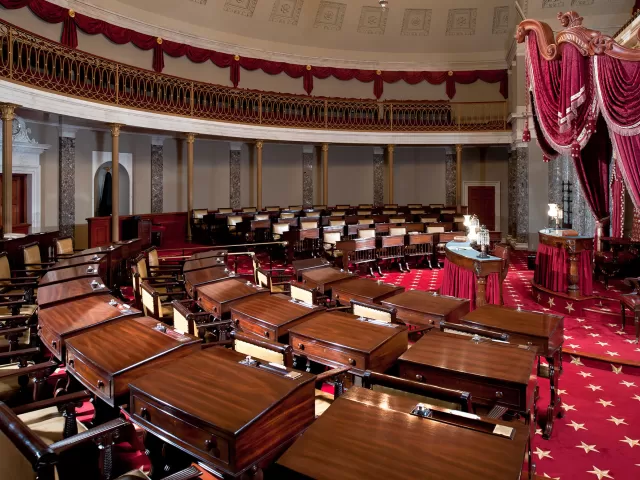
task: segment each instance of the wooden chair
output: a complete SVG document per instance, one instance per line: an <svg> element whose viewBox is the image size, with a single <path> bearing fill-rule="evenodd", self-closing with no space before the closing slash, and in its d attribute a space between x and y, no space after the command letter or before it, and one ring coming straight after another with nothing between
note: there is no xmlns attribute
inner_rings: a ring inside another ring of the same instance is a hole
<svg viewBox="0 0 640 480"><path fill-rule="evenodd" d="M282 281L274 282L274 280L271 273L261 269L259 267L256 271L256 275L257 285L263 288L268 288L272 294L279 293L288 293L290 289L290 281Z"/></svg>
<svg viewBox="0 0 640 480"><path fill-rule="evenodd" d="M160 260L156 247L155 246L147 249L145 252L148 264L147 264L149 276L154 277L158 276L165 277L171 276L177 279L182 276L182 265L163 265Z"/></svg>
<svg viewBox="0 0 640 480"><path fill-rule="evenodd" d="M229 335L233 327L233 323L229 320L218 320L210 313L204 310L196 301L189 299L183 300L175 300L172 302L173 310L173 328L178 332L184 334L189 334L203 339L207 343L226 344L231 340Z"/></svg>
<svg viewBox="0 0 640 480"><path fill-rule="evenodd" d="M392 395L409 397L419 402L451 410L456 410L468 413L474 413L471 394L468 392L450 389L387 375L370 371L365 371L362 380L363 387L386 394Z"/></svg>
<svg viewBox="0 0 640 480"><path fill-rule="evenodd" d="M343 256L343 252L336 249L336 245L338 241L341 241L342 237L341 233L332 231L330 232L323 232L323 251L326 258L335 262L336 261Z"/></svg>
<svg viewBox="0 0 640 480"><path fill-rule="evenodd" d="M192 211L191 218L192 234L194 238L200 241L205 241L208 237L209 229L207 223L205 223L204 218L209 213L208 209L193 209Z"/></svg>
<svg viewBox="0 0 640 480"><path fill-rule="evenodd" d="M141 297L143 310L146 315L171 325L173 324L173 308L172 301L178 299L183 299L186 295L185 290L168 292L158 290L147 281L141 282Z"/></svg>
<svg viewBox="0 0 640 480"><path fill-rule="evenodd" d="M351 299L351 309L353 314L359 317L373 320L388 323L397 323L396 316L396 308L390 308L379 305L373 305Z"/></svg>
<svg viewBox="0 0 640 480"><path fill-rule="evenodd" d="M289 231L290 229L290 224L288 223L275 223L273 224L272 225L272 237L274 241L278 241L281 240L284 233Z"/></svg>
<svg viewBox="0 0 640 480"><path fill-rule="evenodd" d="M76 420L76 408L91 397L90 391L82 391L12 409L0 401L0 454L2 458L2 478L48 480L78 478L89 479L98 478L107 480L112 478L112 448L116 439L127 439L134 434L132 425L123 419L119 418L89 429Z"/></svg>
<svg viewBox="0 0 640 480"><path fill-rule="evenodd" d="M23 252L24 266L29 275L42 276L54 262L42 262L39 245L38 242L33 242L19 247Z"/></svg>
<svg viewBox="0 0 640 480"><path fill-rule="evenodd" d="M224 214L229 214L233 213L233 209L231 208L219 208L217 212L217 213Z"/></svg>
<svg viewBox="0 0 640 480"><path fill-rule="evenodd" d="M72 255L79 250L74 249L73 237L69 236L65 236L54 239L56 259L68 258Z"/></svg>
<svg viewBox="0 0 640 480"><path fill-rule="evenodd" d="M504 243L496 244L492 253L493 255L502 259L503 263L502 269L500 275L500 282L504 281L508 273L510 264L510 260L512 248L510 245Z"/></svg>
<svg viewBox="0 0 640 480"><path fill-rule="evenodd" d="M241 209L242 213L254 213L257 211L256 207L244 207Z"/></svg>
<svg viewBox="0 0 640 480"><path fill-rule="evenodd" d="M622 329L624 330L626 323L626 309L628 309L632 312L635 326L636 344L638 344L640 340L640 277L635 278L629 278L625 279L625 284L632 286L634 290L631 294L625 294L620 296L622 323Z"/></svg>
<svg viewBox="0 0 640 480"><path fill-rule="evenodd" d="M136 257L131 265L131 273L133 290L135 303L139 309L142 305L142 282L146 282L153 286L158 291L165 293L175 288L179 289L183 288L183 283L170 276L165 276L159 275L152 277L148 276L147 264L147 258L141 253L138 257Z"/></svg>
<svg viewBox="0 0 640 480"><path fill-rule="evenodd" d="M11 406L21 405L39 400L44 397L45 391L49 389L46 379L58 368L58 362L50 360L42 361L42 355L40 349L36 347L22 349L0 353L0 391L0 401L4 402Z"/></svg>
<svg viewBox="0 0 640 480"><path fill-rule="evenodd" d="M37 289L38 281L36 277L25 275L29 272L26 270L12 270L10 266L9 260L6 252L0 252L0 301L20 300L24 299L28 303L35 304L35 299L37 295ZM16 276L17 273L21 276Z"/></svg>
<svg viewBox="0 0 640 480"><path fill-rule="evenodd" d="M290 283L290 294L292 299L296 301L304 303L310 305L318 305L319 297L317 289L310 289L298 283Z"/></svg>

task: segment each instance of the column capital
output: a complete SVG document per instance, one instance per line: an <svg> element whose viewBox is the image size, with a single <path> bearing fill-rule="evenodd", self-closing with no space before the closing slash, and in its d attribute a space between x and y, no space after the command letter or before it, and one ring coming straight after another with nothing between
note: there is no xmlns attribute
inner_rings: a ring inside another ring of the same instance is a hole
<svg viewBox="0 0 640 480"><path fill-rule="evenodd" d="M461 144L457 144L455 145L456 153L458 154L462 153L463 147L463 145Z"/></svg>
<svg viewBox="0 0 640 480"><path fill-rule="evenodd" d="M327 143L323 143L321 147L322 151L324 152L328 152L329 148L329 144Z"/></svg>
<svg viewBox="0 0 640 480"><path fill-rule="evenodd" d="M15 109L19 107L19 105L11 103L0 103L0 111L1 117L3 121L13 121L15 114Z"/></svg>
<svg viewBox="0 0 640 480"><path fill-rule="evenodd" d="M241 142L231 142L229 143L230 147L230 151L241 151L243 143Z"/></svg>
<svg viewBox="0 0 640 480"><path fill-rule="evenodd" d="M395 149L395 145L393 144L389 144L388 146L387 144L387 149L389 153L393 153Z"/></svg>
<svg viewBox="0 0 640 480"><path fill-rule="evenodd" d="M373 154L376 155L383 155L384 153L384 151L382 147L373 146Z"/></svg>
<svg viewBox="0 0 640 480"><path fill-rule="evenodd" d="M255 145L258 150L262 150L263 148L264 142L261 140L259 140L255 142Z"/></svg>
<svg viewBox="0 0 640 480"><path fill-rule="evenodd" d="M151 138L151 145L154 146L163 146L164 142L167 137L162 135L152 135Z"/></svg>
<svg viewBox="0 0 640 480"><path fill-rule="evenodd" d="M314 152L314 146L312 145L303 145L303 154L313 154Z"/></svg>
<svg viewBox="0 0 640 480"><path fill-rule="evenodd" d="M186 133L186 139L188 144L193 144L195 141L196 134L194 133Z"/></svg>
<svg viewBox="0 0 640 480"><path fill-rule="evenodd" d="M116 123L112 123L108 125L111 131L112 137L119 137L121 128L124 125L122 124Z"/></svg>
<svg viewBox="0 0 640 480"><path fill-rule="evenodd" d="M76 134L81 128L76 126L64 125L60 125L58 128L59 137L64 138L76 138Z"/></svg>

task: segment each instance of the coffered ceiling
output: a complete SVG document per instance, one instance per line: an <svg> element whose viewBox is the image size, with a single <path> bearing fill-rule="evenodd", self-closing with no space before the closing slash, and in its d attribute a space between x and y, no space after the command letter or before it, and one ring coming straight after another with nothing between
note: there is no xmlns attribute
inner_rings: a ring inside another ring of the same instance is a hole
<svg viewBox="0 0 640 480"><path fill-rule="evenodd" d="M503 66L519 16L513 0L388 0L389 8L381 9L376 0L55 0L51 1L136 30L226 52L301 63L328 64L339 65L359 61L391 65L415 63L419 69L426 66L439 67L475 68ZM576 10L585 17L587 26L612 33L629 18L633 0L519 0L521 9L527 17L548 20L553 27L559 26L555 18L559 10Z"/></svg>

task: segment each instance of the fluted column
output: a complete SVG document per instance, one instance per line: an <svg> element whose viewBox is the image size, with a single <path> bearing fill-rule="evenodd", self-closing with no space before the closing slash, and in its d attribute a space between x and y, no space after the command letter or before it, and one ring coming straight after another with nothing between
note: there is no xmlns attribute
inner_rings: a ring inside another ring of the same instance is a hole
<svg viewBox="0 0 640 480"><path fill-rule="evenodd" d="M194 157L194 151L195 133L186 133L187 147L187 212L188 216L187 227L187 241L192 241L191 219L193 208L193 179Z"/></svg>
<svg viewBox="0 0 640 480"><path fill-rule="evenodd" d="M321 149L322 149L323 169L323 198L322 202L324 205L328 205L328 156L329 144L323 143Z"/></svg>
<svg viewBox="0 0 640 480"><path fill-rule="evenodd" d="M19 106L14 104L5 103L0 105L0 110L3 126L2 163L3 182L2 183L2 206L3 228L4 234L12 233L12 205L13 201L12 192L12 174L13 122L15 109Z"/></svg>
<svg viewBox="0 0 640 480"><path fill-rule="evenodd" d="M257 206L256 204L257 211L262 211L262 169L263 147L263 141L257 141L255 145L256 146L257 178L257 186L256 190L257 196Z"/></svg>
<svg viewBox="0 0 640 480"><path fill-rule="evenodd" d="M391 144L387 146L388 160L388 164L389 194L389 199L388 203L393 204L394 202L394 154L395 146Z"/></svg>
<svg viewBox="0 0 640 480"><path fill-rule="evenodd" d="M112 225L111 230L112 238L112 242L120 241L119 226L119 141L120 131L122 124L110 124L110 126L112 137Z"/></svg>
<svg viewBox="0 0 640 480"><path fill-rule="evenodd" d="M462 206L462 151L463 147L461 144L457 144L456 147L456 206Z"/></svg>

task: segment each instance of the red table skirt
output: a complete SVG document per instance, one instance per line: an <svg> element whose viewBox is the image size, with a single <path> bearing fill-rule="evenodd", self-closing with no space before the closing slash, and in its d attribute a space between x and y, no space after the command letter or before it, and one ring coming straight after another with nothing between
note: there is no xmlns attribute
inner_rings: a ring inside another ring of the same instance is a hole
<svg viewBox="0 0 640 480"><path fill-rule="evenodd" d="M476 309L476 283L477 277L474 272L465 269L445 259L443 277L440 293L443 295L469 299L471 304L471 310ZM502 301L500 287L500 280L497 272L488 275L486 289L486 293L487 303L492 304L501 305Z"/></svg>
<svg viewBox="0 0 640 480"><path fill-rule="evenodd" d="M569 258L566 250L561 247L555 247L539 243L536 260L536 268L534 278L535 282L539 285L555 292L568 293L568 277L570 265ZM593 295L593 288L592 270L593 252L590 250L585 250L578 253L578 265L579 287L581 295Z"/></svg>

